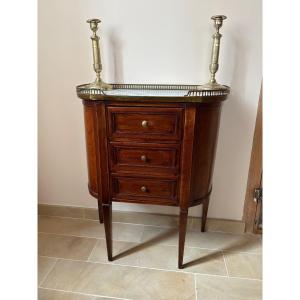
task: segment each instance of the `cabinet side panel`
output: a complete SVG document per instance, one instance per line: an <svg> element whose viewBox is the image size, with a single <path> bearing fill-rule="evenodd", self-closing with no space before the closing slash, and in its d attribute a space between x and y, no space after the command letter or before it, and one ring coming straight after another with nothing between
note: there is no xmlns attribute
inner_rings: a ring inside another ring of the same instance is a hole
<svg viewBox="0 0 300 300"><path fill-rule="evenodd" d="M97 179L97 172L96 149L96 144L95 133L96 135L95 126L95 110L94 106L92 106L84 105L84 118L85 126L86 148L87 157L88 173L88 181L89 189L92 195L94 195L98 193Z"/></svg>
<svg viewBox="0 0 300 300"><path fill-rule="evenodd" d="M221 109L221 102L216 104L198 104L197 106L195 130L194 140L193 157L192 177L191 192L191 205L195 202L209 193L212 183L211 183L213 171L216 148L218 135Z"/></svg>
<svg viewBox="0 0 300 300"><path fill-rule="evenodd" d="M186 211L189 206L189 204L192 182L192 174L193 152L194 141L196 114L196 106L193 102L192 104L187 104L185 109L184 124L184 131L182 145L182 150L180 172L181 172L180 181L180 206L181 210Z"/></svg>

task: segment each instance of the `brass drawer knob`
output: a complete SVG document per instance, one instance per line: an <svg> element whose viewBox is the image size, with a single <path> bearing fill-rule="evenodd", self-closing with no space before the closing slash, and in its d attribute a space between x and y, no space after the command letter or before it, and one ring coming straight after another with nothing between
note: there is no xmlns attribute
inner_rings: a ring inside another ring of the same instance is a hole
<svg viewBox="0 0 300 300"><path fill-rule="evenodd" d="M147 187L145 186L143 186L140 188L142 192L146 192L147 191Z"/></svg>
<svg viewBox="0 0 300 300"><path fill-rule="evenodd" d="M146 155L141 155L141 161L146 162L147 160L147 159Z"/></svg>
<svg viewBox="0 0 300 300"><path fill-rule="evenodd" d="M149 121L143 120L141 124L143 128L148 128L148 122Z"/></svg>

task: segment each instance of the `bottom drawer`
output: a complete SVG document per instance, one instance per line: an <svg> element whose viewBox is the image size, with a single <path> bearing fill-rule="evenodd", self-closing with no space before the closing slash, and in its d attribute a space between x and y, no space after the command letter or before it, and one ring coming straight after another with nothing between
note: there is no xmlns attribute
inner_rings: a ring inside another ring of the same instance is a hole
<svg viewBox="0 0 300 300"><path fill-rule="evenodd" d="M146 178L116 176L112 176L111 179L112 192L113 200L116 201L129 202L151 204L160 204L177 205L177 179L168 179Z"/></svg>

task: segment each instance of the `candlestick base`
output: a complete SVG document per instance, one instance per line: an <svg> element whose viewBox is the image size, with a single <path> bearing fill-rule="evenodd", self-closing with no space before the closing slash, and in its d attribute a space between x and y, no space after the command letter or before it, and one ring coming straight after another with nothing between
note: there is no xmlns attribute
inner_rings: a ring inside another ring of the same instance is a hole
<svg viewBox="0 0 300 300"><path fill-rule="evenodd" d="M217 83L218 82L212 83L213 82L209 82L205 84L198 87L199 90L226 90L229 88L225 86Z"/></svg>
<svg viewBox="0 0 300 300"><path fill-rule="evenodd" d="M92 83L88 84L88 88L94 89L93 88L97 89L106 90L112 90L113 88L113 86L104 82L101 80L99 81L97 80Z"/></svg>

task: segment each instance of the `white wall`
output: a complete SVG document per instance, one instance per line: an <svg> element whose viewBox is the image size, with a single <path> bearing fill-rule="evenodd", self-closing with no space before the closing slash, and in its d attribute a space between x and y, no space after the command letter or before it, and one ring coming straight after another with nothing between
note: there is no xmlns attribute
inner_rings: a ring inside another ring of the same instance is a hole
<svg viewBox="0 0 300 300"><path fill-rule="evenodd" d="M132 0L128 1L116 0L39 0L39 198L39 203L92 207L96 207L96 200L88 195L83 116L81 101L76 97L75 85L91 82L94 78L90 37L91 33L86 20L92 17L102 19L100 28L103 68L103 77L107 82L144 83L179 83L194 84L205 83L209 77L208 69L213 31L213 24L209 17L215 14L224 14L228 17L221 30L223 37L221 43L220 68L217 77L217 81L231 86L232 91L223 108L213 182L213 190L209 212L210 217L241 220L242 215L256 111L262 74L261 65L261 1L219 0L200 1L196 0ZM154 211L165 213L177 213L177 208L135 205L114 204L114 209ZM200 215L201 208L197 207L190 210L192 215Z"/></svg>

